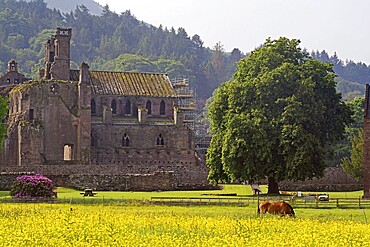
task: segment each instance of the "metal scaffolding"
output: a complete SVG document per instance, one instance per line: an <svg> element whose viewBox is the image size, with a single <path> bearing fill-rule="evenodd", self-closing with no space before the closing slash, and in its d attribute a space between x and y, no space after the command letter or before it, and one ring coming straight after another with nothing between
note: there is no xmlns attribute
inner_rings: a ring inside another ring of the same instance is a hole
<svg viewBox="0 0 370 247"><path fill-rule="evenodd" d="M188 78L182 78L180 79L176 78L171 80L172 84L176 93L178 97L178 107L184 114L184 124L190 127L193 131L195 138L195 150L201 154L205 154L207 149L208 149L211 138L209 130L209 122L206 115L206 111L203 106L200 105L196 99L196 93L194 89L190 88Z"/></svg>
<svg viewBox="0 0 370 247"><path fill-rule="evenodd" d="M177 95L178 99L177 105L180 111L184 113L184 122L185 124L193 129L194 128L195 114L196 110L195 103L195 94L194 90L189 87L189 82L188 78L177 79L177 78L171 80L172 84Z"/></svg>

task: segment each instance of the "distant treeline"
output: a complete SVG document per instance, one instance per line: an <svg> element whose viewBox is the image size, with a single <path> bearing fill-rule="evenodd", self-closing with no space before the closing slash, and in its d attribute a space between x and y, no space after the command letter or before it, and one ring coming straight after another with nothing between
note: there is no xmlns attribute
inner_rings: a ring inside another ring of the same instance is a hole
<svg viewBox="0 0 370 247"><path fill-rule="evenodd" d="M34 0L30 2L11 0L0 0L0 73L5 73L7 62L14 57L18 62L21 72L32 78L37 78L39 69L43 66L44 51L43 46L46 40L54 33L57 27L65 27L72 28L72 64L75 68L83 61L88 62L93 70L115 70L161 72L168 73L170 77L185 77L190 78L191 85L196 89L198 97L207 99L221 83L231 78L236 69L236 62L247 55L236 48L229 53L225 52L220 42L210 48L205 47L200 36L196 34L190 37L184 28L174 29L160 26L156 27L139 20L129 11L118 14L111 11L106 5L101 16L92 15L85 6L79 6L73 12L65 13L47 8L46 3L41 0ZM328 61L334 64L334 69L344 80L338 82L338 90L342 90L343 96L351 98L355 95L363 94L363 84L370 81L370 69L364 63L343 62L335 56L330 57L324 52L314 52L312 55L320 60Z"/></svg>
<svg viewBox="0 0 370 247"><path fill-rule="evenodd" d="M105 5L102 16L91 15L85 6L77 7L75 11L64 14L57 10L48 9L45 3L41 0L29 2L10 0L0 0L0 71L4 72L8 61L12 58L16 58L23 73L29 76L37 77L39 68L43 63L43 44L55 31L56 27L72 27L72 47L71 55L75 66L83 61L89 63L92 69L98 70L111 69L125 69L155 71L159 70L168 73L170 77L189 77L192 84L197 90L198 96L205 98L209 97L214 89L222 82L231 78L236 68L236 62L246 55L236 48L230 53L225 52L221 43L217 43L213 48L204 47L203 42L198 34L189 37L184 28L177 28L155 27L139 20L129 11L119 14L110 11L109 7ZM132 64L144 65L136 67ZM116 65L112 66L113 58ZM122 54L136 54L127 56Z"/></svg>
<svg viewBox="0 0 370 247"><path fill-rule="evenodd" d="M339 77L337 80L337 90L342 93L342 96L346 101L355 97L364 97L365 85L366 83L370 83L370 67L364 63L360 62L355 63L354 61L349 60L343 61L338 58L336 54L329 56L327 52L324 50L320 52L316 51L311 53L312 57L322 61L328 62L334 65L333 67L334 71Z"/></svg>

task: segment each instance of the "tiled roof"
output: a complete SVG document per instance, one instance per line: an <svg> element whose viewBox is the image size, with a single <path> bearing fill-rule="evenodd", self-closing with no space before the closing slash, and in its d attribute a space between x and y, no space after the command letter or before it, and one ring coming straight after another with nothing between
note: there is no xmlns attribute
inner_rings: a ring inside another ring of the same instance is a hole
<svg viewBox="0 0 370 247"><path fill-rule="evenodd" d="M164 97L175 97L176 93L172 86L171 82L166 74L154 73L123 72L99 71L90 71L90 83L92 91L92 94L111 95L122 95L141 96ZM71 70L71 81L79 81L79 70Z"/></svg>

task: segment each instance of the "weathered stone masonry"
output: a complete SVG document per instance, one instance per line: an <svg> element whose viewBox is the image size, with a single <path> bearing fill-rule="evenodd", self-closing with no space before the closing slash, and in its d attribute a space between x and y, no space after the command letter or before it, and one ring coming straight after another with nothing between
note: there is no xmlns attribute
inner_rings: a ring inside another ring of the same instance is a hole
<svg viewBox="0 0 370 247"><path fill-rule="evenodd" d="M86 63L82 63L80 70L69 70L70 56L69 52L71 33L71 29L58 29L56 34L46 43L45 70L41 73L44 78L15 86L9 95L10 101L8 137L0 156L0 186L6 187L4 180L13 178L15 173L40 173L53 178L60 185L83 189L88 187L101 190L154 190L197 189L208 187L207 172L204 163L197 156L194 150L194 138L191 130L183 124L183 115L177 108L177 96L166 74L98 71L91 71Z"/></svg>

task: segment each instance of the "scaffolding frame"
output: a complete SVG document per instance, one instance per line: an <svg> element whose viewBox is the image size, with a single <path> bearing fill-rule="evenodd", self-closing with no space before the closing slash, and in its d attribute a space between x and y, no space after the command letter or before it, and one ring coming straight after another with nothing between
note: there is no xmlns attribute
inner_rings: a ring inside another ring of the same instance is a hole
<svg viewBox="0 0 370 247"><path fill-rule="evenodd" d="M177 95L178 100L177 105L178 109L184 113L184 124L192 129L194 134L195 140L194 147L197 153L201 154L205 154L209 146L211 138L209 123L204 106L200 107L198 104L198 102L195 89L190 87L188 78L173 78L171 82L175 91Z"/></svg>

